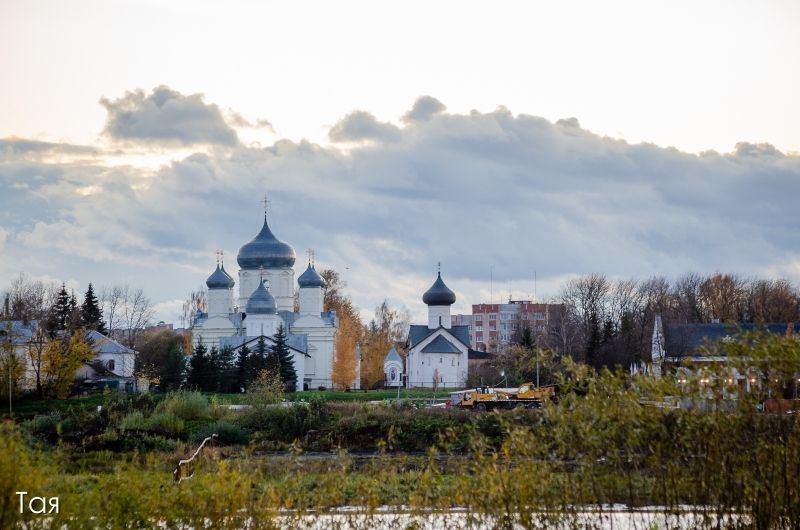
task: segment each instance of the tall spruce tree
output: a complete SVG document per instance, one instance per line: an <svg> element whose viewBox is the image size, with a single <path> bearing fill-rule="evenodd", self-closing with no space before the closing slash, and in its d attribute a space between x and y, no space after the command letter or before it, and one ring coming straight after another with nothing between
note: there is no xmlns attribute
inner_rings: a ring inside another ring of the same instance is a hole
<svg viewBox="0 0 800 530"><path fill-rule="evenodd" d="M236 385L238 376L234 352L231 347L225 346L220 350L219 359L219 370L218 368L219 380L218 385L219 391L228 393L237 391Z"/></svg>
<svg viewBox="0 0 800 530"><path fill-rule="evenodd" d="M161 390L177 390L182 386L186 364L184 354L180 347L176 345L172 345L165 356L159 371Z"/></svg>
<svg viewBox="0 0 800 530"><path fill-rule="evenodd" d="M242 391L247 389L252 380L251 359L251 353L249 349L245 344L239 350L236 363L237 373L237 391Z"/></svg>
<svg viewBox="0 0 800 530"><path fill-rule="evenodd" d="M95 330L106 335L106 329L98 298L95 294L92 283L90 282L86 291L81 309L81 317L82 325L87 329Z"/></svg>
<svg viewBox="0 0 800 530"><path fill-rule="evenodd" d="M187 378L187 383L190 388L198 390L202 390L208 375L209 361L206 347L201 340L195 347L192 355L189 361L189 366Z"/></svg>
<svg viewBox="0 0 800 530"><path fill-rule="evenodd" d="M67 330L71 317L70 297L63 282L61 288L58 293L55 302L49 311L47 322L47 329L51 336L55 336L59 332Z"/></svg>
<svg viewBox="0 0 800 530"><path fill-rule="evenodd" d="M287 343L287 336L284 326L280 325L276 333L273 338L274 344L271 349L273 354L277 361L281 381L289 390L293 390L297 383L297 375L295 370L293 357Z"/></svg>

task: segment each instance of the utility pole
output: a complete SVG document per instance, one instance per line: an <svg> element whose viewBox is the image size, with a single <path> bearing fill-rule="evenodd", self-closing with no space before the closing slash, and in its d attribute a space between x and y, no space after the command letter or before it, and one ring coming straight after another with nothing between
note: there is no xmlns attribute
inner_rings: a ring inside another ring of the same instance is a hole
<svg viewBox="0 0 800 530"><path fill-rule="evenodd" d="M541 351L541 348L537 346L536 367L536 387L539 388L540 386L540 364L539 359Z"/></svg>

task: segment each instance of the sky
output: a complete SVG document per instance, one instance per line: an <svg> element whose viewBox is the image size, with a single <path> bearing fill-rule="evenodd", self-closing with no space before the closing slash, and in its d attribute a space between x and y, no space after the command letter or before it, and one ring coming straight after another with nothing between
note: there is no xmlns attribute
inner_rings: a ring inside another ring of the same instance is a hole
<svg viewBox="0 0 800 530"><path fill-rule="evenodd" d="M270 196L269 221L276 235L296 248L298 275L306 266L306 248L314 248L318 266L340 270L365 319L384 298L422 318L421 295L434 280L438 261L448 284L458 295L455 312L469 312L469 304L509 298L552 298L566 279L589 271L624 278L722 271L800 281L800 97L800 4L793 1L736 2L297 2L3 1L0 8L0 291L22 271L34 278L66 282L81 293L89 281L102 285L125 282L142 287L157 306L158 318L177 324L181 301L213 271L215 249L224 249L227 268L235 273L235 253L260 230L263 194Z"/></svg>

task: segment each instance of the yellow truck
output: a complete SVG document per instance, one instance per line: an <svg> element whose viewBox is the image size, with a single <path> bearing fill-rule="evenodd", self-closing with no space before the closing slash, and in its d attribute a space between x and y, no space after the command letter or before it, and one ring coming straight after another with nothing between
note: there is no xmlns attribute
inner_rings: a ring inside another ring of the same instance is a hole
<svg viewBox="0 0 800 530"><path fill-rule="evenodd" d="M480 411L499 409L511 409L519 407L530 408L541 408L546 400L552 400L555 396L555 386L536 387L533 383L525 383L517 389L497 389L490 387L478 387L473 389L451 393L451 406Z"/></svg>

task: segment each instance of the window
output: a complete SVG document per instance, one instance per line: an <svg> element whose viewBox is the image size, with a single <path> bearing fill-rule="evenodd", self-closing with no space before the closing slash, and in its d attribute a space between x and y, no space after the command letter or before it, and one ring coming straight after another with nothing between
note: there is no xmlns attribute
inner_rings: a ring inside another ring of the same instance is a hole
<svg viewBox="0 0 800 530"><path fill-rule="evenodd" d="M495 314L490 314L489 316L489 320L496 320L496 316L498 315Z"/></svg>
<svg viewBox="0 0 800 530"><path fill-rule="evenodd" d="M476 327L476 331L482 331L482 325L477 325Z"/></svg>
<svg viewBox="0 0 800 530"><path fill-rule="evenodd" d="M115 369L115 361L112 359L108 361L108 369L112 371Z"/></svg>
<svg viewBox="0 0 800 530"><path fill-rule="evenodd" d="M502 325L502 330L506 330L507 329L507 325L508 324L504 323Z"/></svg>
<svg viewBox="0 0 800 530"><path fill-rule="evenodd" d="M440 364L444 363L443 362L443 357L440 357Z"/></svg>
<svg viewBox="0 0 800 530"><path fill-rule="evenodd" d="M451 359L451 366L455 366L455 359Z"/></svg>

